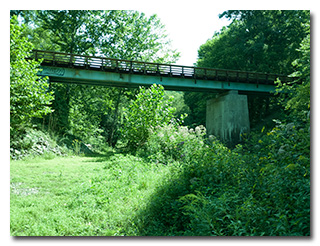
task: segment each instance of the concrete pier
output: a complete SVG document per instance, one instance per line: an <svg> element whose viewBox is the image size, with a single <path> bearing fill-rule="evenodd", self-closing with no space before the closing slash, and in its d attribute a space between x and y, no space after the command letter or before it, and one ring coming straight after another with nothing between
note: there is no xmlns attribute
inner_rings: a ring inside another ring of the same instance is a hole
<svg viewBox="0 0 320 246"><path fill-rule="evenodd" d="M207 135L214 135L223 142L229 147L233 147L241 141L241 134L246 133L250 131L249 115L248 108L247 95L239 95L237 91L230 91L226 93L220 94L215 98L207 101L206 120Z"/></svg>

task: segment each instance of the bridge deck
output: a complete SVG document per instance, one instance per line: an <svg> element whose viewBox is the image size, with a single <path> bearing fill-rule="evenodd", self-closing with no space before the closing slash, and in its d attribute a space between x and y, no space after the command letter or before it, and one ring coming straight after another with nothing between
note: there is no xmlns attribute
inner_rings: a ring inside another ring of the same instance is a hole
<svg viewBox="0 0 320 246"><path fill-rule="evenodd" d="M167 77L169 81L174 81L173 78L178 78L181 85L182 91L184 86L181 82L182 78L188 85L193 80L195 84L198 81L212 81L216 83L221 82L227 83L228 85L236 83L247 86L251 92L256 88L261 87L269 89L262 89L263 92L270 90L271 87L274 87L274 81L278 78L284 82L289 82L295 79L284 75L262 73L254 72L231 70L208 68L197 67L155 63L116 59L103 57L90 56L73 54L57 52L37 50L33 50L33 58L37 60L42 59L41 65L44 67L58 67L67 69L76 69L80 71L95 71L133 75L137 75L136 77L144 78L148 76L158 77L162 79ZM172 89L179 89L179 84L172 85ZM229 88L224 88L227 86L221 86L225 89L238 88L234 85ZM210 87L205 86L202 90L210 89ZM115 82L112 86L118 86ZM63 77L61 82L68 82L63 80ZM42 74L51 76L45 73ZM75 78L74 83L77 78Z"/></svg>
<svg viewBox="0 0 320 246"><path fill-rule="evenodd" d="M204 79L221 81L240 82L268 84L274 84L274 81L278 78L284 82L293 81L293 79L284 75L254 72L231 70L208 68L175 65L144 62L128 60L123 60L110 58L91 56L72 54L57 52L37 50L33 50L33 55L35 59L43 59L42 65L47 66L70 67L75 68L126 73L132 73L149 75L154 76L168 76L181 77L195 79Z"/></svg>

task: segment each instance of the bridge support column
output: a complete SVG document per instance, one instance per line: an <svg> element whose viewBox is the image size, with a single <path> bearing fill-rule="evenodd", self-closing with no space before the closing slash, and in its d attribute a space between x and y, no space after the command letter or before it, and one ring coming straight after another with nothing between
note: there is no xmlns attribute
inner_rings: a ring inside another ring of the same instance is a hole
<svg viewBox="0 0 320 246"><path fill-rule="evenodd" d="M249 114L248 110L247 95L239 95L237 91L231 91L219 95L215 98L207 101L206 120L207 135L214 135L223 142L229 147L232 147L239 143L241 139L241 134L250 131Z"/></svg>

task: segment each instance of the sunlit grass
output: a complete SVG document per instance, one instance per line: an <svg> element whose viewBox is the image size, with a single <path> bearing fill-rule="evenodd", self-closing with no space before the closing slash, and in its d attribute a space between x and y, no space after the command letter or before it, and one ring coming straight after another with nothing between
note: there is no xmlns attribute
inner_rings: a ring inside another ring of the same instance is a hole
<svg viewBox="0 0 320 246"><path fill-rule="evenodd" d="M16 236L92 236L125 235L124 228L129 228L134 235L134 225L131 221L137 211L145 206L148 198L157 186L157 182L168 172L168 168L147 163L136 157L110 153L109 155L96 157L58 157L50 160L46 160L41 158L11 162L11 208L10 221L11 235Z"/></svg>

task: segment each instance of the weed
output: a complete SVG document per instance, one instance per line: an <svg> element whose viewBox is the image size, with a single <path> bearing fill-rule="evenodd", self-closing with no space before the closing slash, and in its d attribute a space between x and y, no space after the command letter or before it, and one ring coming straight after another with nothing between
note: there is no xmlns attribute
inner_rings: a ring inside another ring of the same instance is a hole
<svg viewBox="0 0 320 246"><path fill-rule="evenodd" d="M239 145L233 150L228 149L215 139L211 139L209 145L202 137L204 130L198 128L193 131L181 127L165 126L153 131L139 157L128 154L121 154L111 151L105 155L86 157L82 156L47 158L40 157L11 162L11 235L50 236L56 235L65 236L117 236L121 235L134 236L245 236L310 236L310 164L308 126L290 125L278 125L278 126L265 134L252 134L251 139L243 145Z"/></svg>
<svg viewBox="0 0 320 246"><path fill-rule="evenodd" d="M79 139L74 139L72 143L72 144L75 154L79 155L80 153L81 145L81 141L77 140Z"/></svg>

